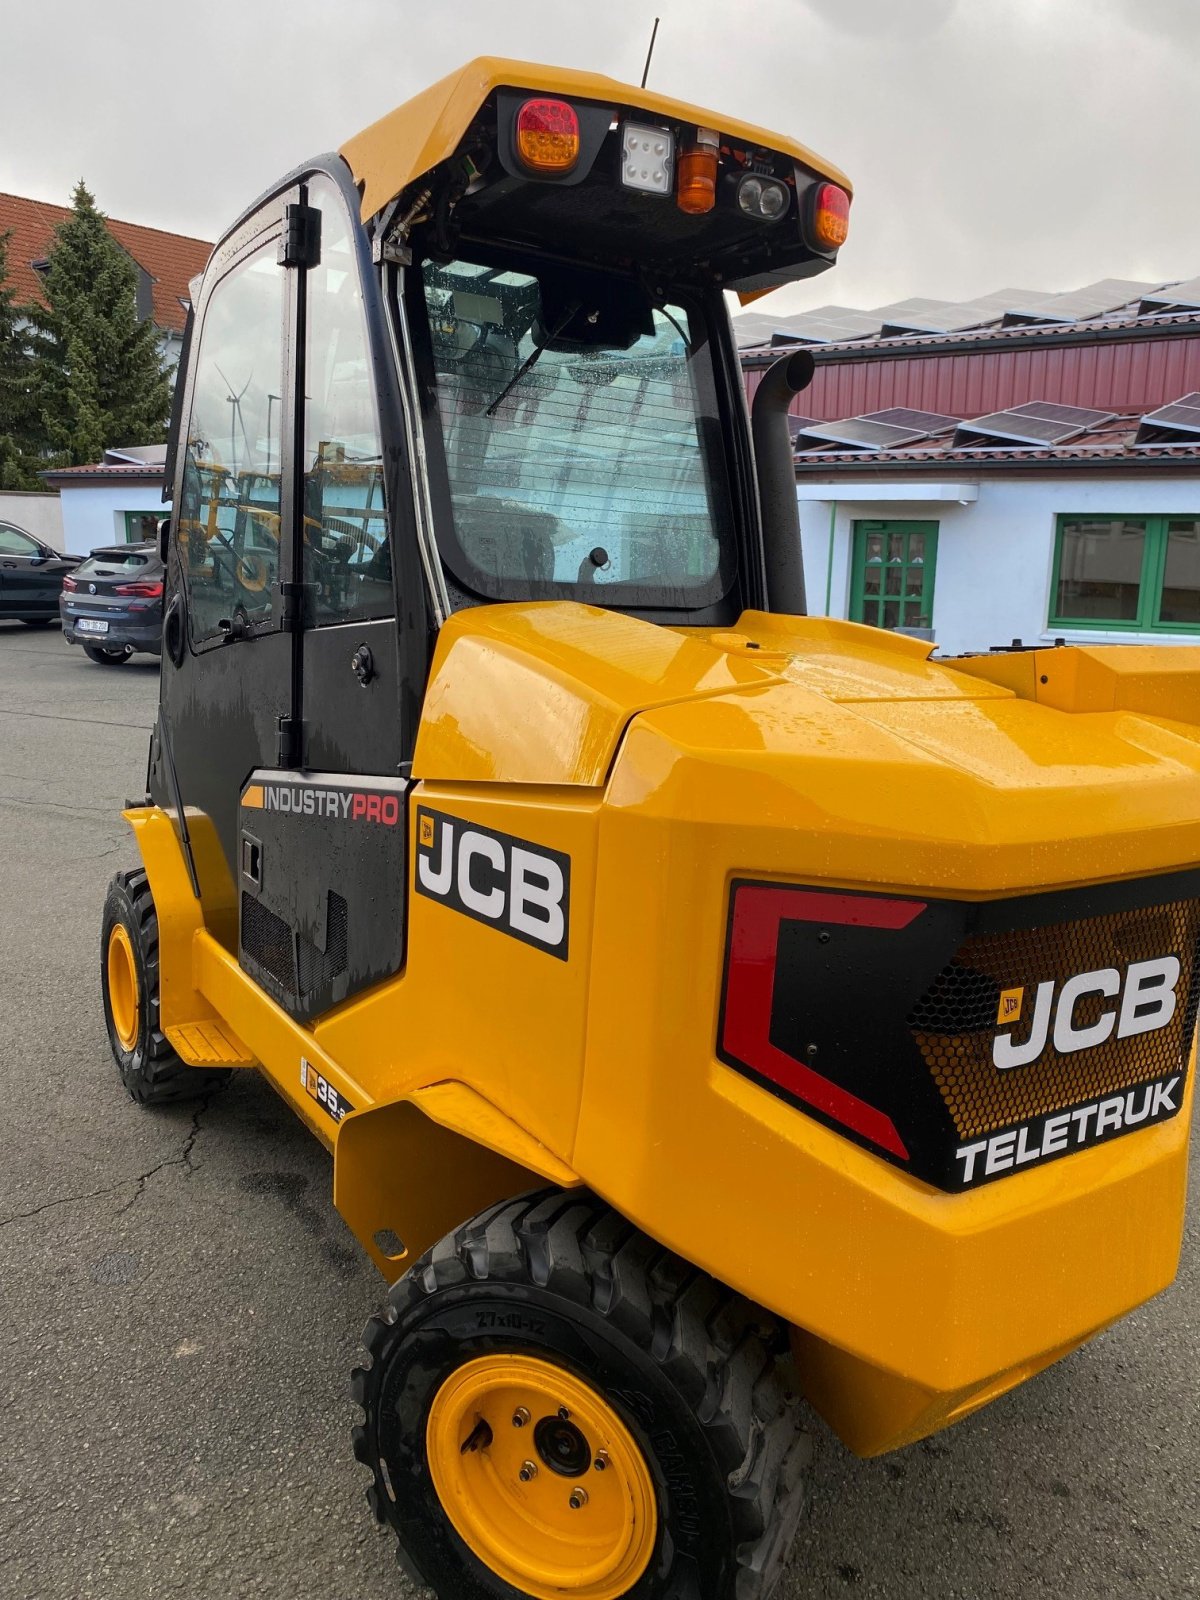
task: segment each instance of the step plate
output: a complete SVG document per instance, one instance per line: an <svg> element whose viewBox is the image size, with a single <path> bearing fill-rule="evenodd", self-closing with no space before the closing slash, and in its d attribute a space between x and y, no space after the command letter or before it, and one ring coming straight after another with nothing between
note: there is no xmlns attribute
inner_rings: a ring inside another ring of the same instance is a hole
<svg viewBox="0 0 1200 1600"><path fill-rule="evenodd" d="M251 1066L255 1064L255 1058L232 1030L217 1019L204 1022L176 1025L165 1030L169 1042L185 1064L196 1067Z"/></svg>

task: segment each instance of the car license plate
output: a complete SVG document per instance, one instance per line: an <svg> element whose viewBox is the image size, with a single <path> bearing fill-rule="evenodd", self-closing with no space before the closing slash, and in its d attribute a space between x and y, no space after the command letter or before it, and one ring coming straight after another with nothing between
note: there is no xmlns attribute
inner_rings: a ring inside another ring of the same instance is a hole
<svg viewBox="0 0 1200 1600"><path fill-rule="evenodd" d="M77 631L98 634L107 634L109 627L108 620L79 619L76 624Z"/></svg>

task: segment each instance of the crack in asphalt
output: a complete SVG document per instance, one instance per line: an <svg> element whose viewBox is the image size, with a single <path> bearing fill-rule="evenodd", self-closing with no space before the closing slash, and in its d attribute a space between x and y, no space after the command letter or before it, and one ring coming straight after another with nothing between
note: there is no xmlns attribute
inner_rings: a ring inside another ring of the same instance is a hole
<svg viewBox="0 0 1200 1600"><path fill-rule="evenodd" d="M28 799L12 795L0 794L0 803L15 805L33 809L50 808L76 813L101 814L111 816L113 806L89 806L48 800L44 798Z"/></svg>
<svg viewBox="0 0 1200 1600"><path fill-rule="evenodd" d="M33 1217L51 1209L74 1204L83 1203L115 1193L133 1184L134 1192L128 1202L117 1209L116 1216L124 1215L143 1194L150 1179L165 1169L181 1166L189 1177L196 1168L192 1160L192 1153L200 1133L202 1119L209 1107L213 1095L210 1091L200 1099L192 1116L191 1126L179 1156L165 1159L135 1178L127 1178L88 1193L58 1197L25 1211L15 1213L0 1219L0 1229L15 1222Z"/></svg>
<svg viewBox="0 0 1200 1600"><path fill-rule="evenodd" d="M147 724L92 717L78 717L60 713L54 713L24 709L6 708L0 710L0 716L4 716L77 723L81 723L90 726L103 726L130 729L147 732L153 731L153 723Z"/></svg>

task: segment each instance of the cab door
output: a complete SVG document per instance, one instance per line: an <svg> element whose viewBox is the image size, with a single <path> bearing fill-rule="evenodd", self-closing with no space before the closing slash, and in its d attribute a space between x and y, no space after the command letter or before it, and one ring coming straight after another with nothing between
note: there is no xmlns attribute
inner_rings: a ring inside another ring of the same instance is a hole
<svg viewBox="0 0 1200 1600"><path fill-rule="evenodd" d="M316 172L303 185L311 250L298 289L294 447L287 470L295 476L297 597L292 711L298 766L264 763L242 794L239 877L241 965L293 1016L305 1021L400 970L404 955L408 775L427 646L407 462L392 404L396 377L382 316L379 291L352 187L338 175Z"/></svg>
<svg viewBox="0 0 1200 1600"><path fill-rule="evenodd" d="M236 879L239 796L253 770L295 756L286 748L293 708L293 641L285 618L295 494L286 472L295 388L296 270L285 264L285 218L304 198L297 188L269 201L218 248L205 273L198 300L183 386L175 452L174 507L169 536L159 717L151 754L150 792L157 804L195 808L210 822L229 873ZM226 885L199 885L206 893Z"/></svg>

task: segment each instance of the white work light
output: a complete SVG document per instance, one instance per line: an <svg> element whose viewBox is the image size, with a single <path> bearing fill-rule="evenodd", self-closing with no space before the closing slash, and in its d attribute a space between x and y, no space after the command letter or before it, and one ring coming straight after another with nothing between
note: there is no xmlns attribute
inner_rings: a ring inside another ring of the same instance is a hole
<svg viewBox="0 0 1200 1600"><path fill-rule="evenodd" d="M622 161L621 178L623 186L639 191L667 196L671 194L674 147L673 135L669 130L654 126L625 123L622 130Z"/></svg>

